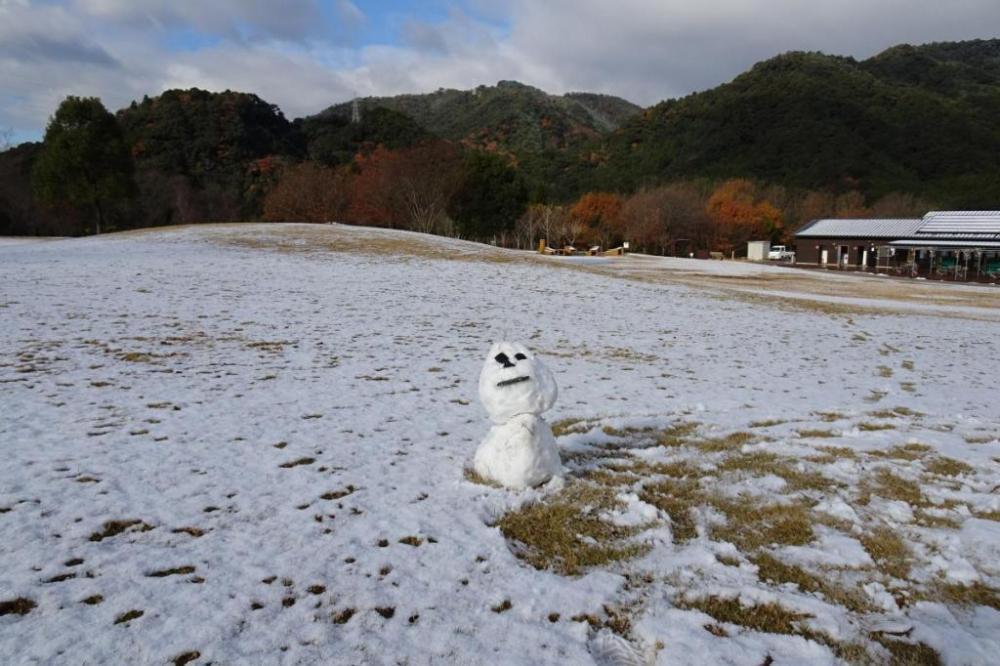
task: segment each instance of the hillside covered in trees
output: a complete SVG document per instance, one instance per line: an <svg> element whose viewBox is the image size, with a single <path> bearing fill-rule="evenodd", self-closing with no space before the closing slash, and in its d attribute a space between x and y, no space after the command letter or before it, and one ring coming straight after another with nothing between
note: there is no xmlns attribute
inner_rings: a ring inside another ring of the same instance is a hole
<svg viewBox="0 0 1000 666"><path fill-rule="evenodd" d="M681 99L662 102L629 123L607 140L590 174L593 183L604 188L627 190L666 179L699 176L714 178L748 177L786 186L844 191L856 189L873 198L898 190L931 198L953 207L995 206L1000 192L1000 40L895 47L865 61L812 53L789 53L760 63L728 84Z"/></svg>
<svg viewBox="0 0 1000 666"><path fill-rule="evenodd" d="M331 220L409 228L527 246L542 234L553 243L633 241L641 249L665 253L738 248L746 237L783 238L812 217L855 215L918 215L930 207L995 208L1000 200L1000 40L895 47L865 61L816 53L789 53L764 61L726 85L642 109L617 97L587 93L551 94L516 82L426 94L356 100L361 120L352 119L353 103L336 104L315 115L291 121L276 107L252 93L173 90L136 102L114 113L115 141L123 141L131 160L113 199L55 197L39 180L40 164L60 166L50 143L24 144L0 153L0 234L80 234L95 231L96 205L107 229L214 221L267 220Z"/></svg>

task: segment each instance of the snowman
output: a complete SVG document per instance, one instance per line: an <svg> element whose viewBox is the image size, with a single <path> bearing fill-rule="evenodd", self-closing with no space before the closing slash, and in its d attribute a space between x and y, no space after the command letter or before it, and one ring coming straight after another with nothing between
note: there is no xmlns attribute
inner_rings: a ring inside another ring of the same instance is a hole
<svg viewBox="0 0 1000 666"><path fill-rule="evenodd" d="M521 489L538 485L563 472L555 439L549 426L539 415L554 406L558 390L554 377L549 369L522 345L516 343L500 342L492 345L478 380L480 397L494 425L475 453L474 469L480 476L510 488Z"/></svg>

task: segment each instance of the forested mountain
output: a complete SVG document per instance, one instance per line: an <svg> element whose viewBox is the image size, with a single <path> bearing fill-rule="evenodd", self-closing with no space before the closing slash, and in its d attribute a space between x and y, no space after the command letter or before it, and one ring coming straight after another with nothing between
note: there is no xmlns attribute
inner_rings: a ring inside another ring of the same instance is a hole
<svg viewBox="0 0 1000 666"><path fill-rule="evenodd" d="M776 209L766 217L787 230L810 216L836 214L912 214L925 204L959 208L1000 207L1000 39L894 47L867 60L800 52L784 54L758 64L728 84L642 109L617 97L582 92L554 95L510 80L476 88L358 100L360 122L352 121L352 102L340 103L314 115L289 122L277 107L251 93L170 90L117 111L116 118L134 162L135 198L116 202L109 212L111 229L192 222L260 219L267 197L283 179L290 179L274 215L294 215L290 204L308 198L338 203L334 209L315 208L308 217L329 220L343 210L366 211L360 220L402 220L406 206L397 200L393 215L364 206L385 189L413 185L415 174L433 164L441 182L419 181L437 193L423 202L415 191L408 194L411 212L419 207L425 228L461 229L450 216L483 207L460 189L474 185L478 197L492 190L488 178L497 178L520 203L570 204L590 192L618 193L621 197L667 185L666 199L684 199L687 210L729 179L746 179L751 185L729 186L725 192L741 192L748 210ZM32 170L43 145L25 144L0 154L0 233L86 234L91 213L68 204L43 206L33 197ZM476 158L479 153L492 153L491 161Z"/></svg>
<svg viewBox="0 0 1000 666"><path fill-rule="evenodd" d="M501 81L495 86L480 86L471 90L440 89L433 93L358 99L362 119L379 109L390 109L406 115L429 132L441 138L460 142L467 147L500 153L517 164L531 188L535 199L570 196L575 190L569 176L564 182L552 183L552 176L565 169L565 161L619 127L630 118L640 113L642 108L618 97L588 93L569 93L560 97L514 81ZM308 120L351 117L353 104L349 102L333 106Z"/></svg>
<svg viewBox="0 0 1000 666"><path fill-rule="evenodd" d="M896 47L865 61L813 53L788 53L760 63L730 83L680 99L662 102L628 123L573 168L590 172L582 180L593 187L628 191L645 184L695 176L715 178L747 177L793 187L859 190L872 198L896 190L930 197L952 207L996 206L1000 196L1000 40L985 41Z"/></svg>
<svg viewBox="0 0 1000 666"><path fill-rule="evenodd" d="M552 95L533 87L513 81L501 81L495 86L480 86L471 90L440 89L434 93L358 99L358 104L363 116L372 109L387 108L408 115L418 124L439 137L489 149L498 149L515 154L565 148L584 139L596 138L621 126L624 121L640 112L642 108L616 97L586 93L572 93L562 96ZM345 119L351 116L352 102L334 105L320 113L319 117L338 116Z"/></svg>

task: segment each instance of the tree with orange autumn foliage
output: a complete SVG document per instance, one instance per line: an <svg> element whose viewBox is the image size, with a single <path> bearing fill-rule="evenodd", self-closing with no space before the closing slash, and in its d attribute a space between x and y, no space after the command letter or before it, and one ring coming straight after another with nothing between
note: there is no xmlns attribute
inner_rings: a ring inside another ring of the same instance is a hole
<svg viewBox="0 0 1000 666"><path fill-rule="evenodd" d="M447 214L447 207L460 182L463 162L460 150L453 144L442 141L432 141L397 150L390 150L380 146L368 155L357 155L355 162L358 173L354 181L348 217L353 223L451 235L455 227Z"/></svg>
<svg viewBox="0 0 1000 666"><path fill-rule="evenodd" d="M270 221L324 222L342 220L349 202L352 173L348 167L328 168L309 161L285 169L275 185L267 194L263 203L263 219Z"/></svg>
<svg viewBox="0 0 1000 666"><path fill-rule="evenodd" d="M783 217L781 211L768 201L758 197L756 188L752 182L744 179L727 180L715 189L708 201L707 210L714 226L714 248L725 252L736 251L745 251L746 243L751 240L768 240L779 243L784 233Z"/></svg>
<svg viewBox="0 0 1000 666"><path fill-rule="evenodd" d="M686 256L693 251L706 248L710 238L711 223L706 212L707 193L697 183L681 181L653 188L642 189L629 197L624 203L622 213L624 232L634 249L641 252Z"/></svg>
<svg viewBox="0 0 1000 666"><path fill-rule="evenodd" d="M621 242L624 230L622 224L623 220L621 215L623 203L622 198L615 194L604 192L588 192L581 196L571 209L569 213L571 220L579 224L586 230L585 241L589 243L594 243L606 248L611 246L612 242Z"/></svg>

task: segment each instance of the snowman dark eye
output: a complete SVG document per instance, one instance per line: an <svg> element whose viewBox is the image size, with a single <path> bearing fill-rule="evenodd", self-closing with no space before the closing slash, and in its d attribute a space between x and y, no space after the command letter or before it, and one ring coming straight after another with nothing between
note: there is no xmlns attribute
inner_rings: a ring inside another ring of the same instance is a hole
<svg viewBox="0 0 1000 666"><path fill-rule="evenodd" d="M514 367L514 363L511 363L509 357L504 353L500 353L495 356L494 359L505 368Z"/></svg>
<svg viewBox="0 0 1000 666"><path fill-rule="evenodd" d="M527 357L522 353L518 353L514 356L516 360L526 360Z"/></svg>

